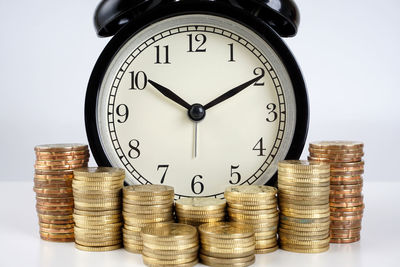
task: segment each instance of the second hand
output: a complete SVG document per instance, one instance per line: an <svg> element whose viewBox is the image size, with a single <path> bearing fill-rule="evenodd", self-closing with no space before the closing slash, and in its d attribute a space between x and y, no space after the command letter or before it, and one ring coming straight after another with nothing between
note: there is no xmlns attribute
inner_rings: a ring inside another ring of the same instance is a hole
<svg viewBox="0 0 400 267"><path fill-rule="evenodd" d="M196 159L197 155L197 147L198 131L198 122L194 122L194 156Z"/></svg>

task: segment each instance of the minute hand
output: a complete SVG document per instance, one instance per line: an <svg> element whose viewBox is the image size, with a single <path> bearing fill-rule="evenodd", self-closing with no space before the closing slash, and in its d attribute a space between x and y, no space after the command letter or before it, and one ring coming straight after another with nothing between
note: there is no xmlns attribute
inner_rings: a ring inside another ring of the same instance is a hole
<svg viewBox="0 0 400 267"><path fill-rule="evenodd" d="M237 94L251 85L255 83L260 80L263 76L259 76L255 78L232 89L223 94L210 102L204 106L205 111L206 110L209 109L214 106L228 99Z"/></svg>

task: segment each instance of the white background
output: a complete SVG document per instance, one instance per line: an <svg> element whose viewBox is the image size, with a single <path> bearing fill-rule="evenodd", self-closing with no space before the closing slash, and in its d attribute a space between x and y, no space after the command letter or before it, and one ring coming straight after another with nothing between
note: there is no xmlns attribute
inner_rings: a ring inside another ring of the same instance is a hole
<svg viewBox="0 0 400 267"><path fill-rule="evenodd" d="M301 14L301 21L298 36L286 40L302 69L308 88L311 111L310 127L308 141L341 139L365 141L366 181L394 181L398 179L396 171L400 131L399 93L400 73L398 65L400 61L399 45L400 39L400 2L396 0L373 1L369 0L333 1L297 0ZM87 142L85 133L83 108L87 82L95 62L108 40L96 37L92 19L98 0L71 0L67 1L51 0L22 0L10 1L0 0L0 24L1 28L0 55L0 86L1 90L0 119L0 159L1 169L0 180L32 180L34 157L33 148L36 144L67 142Z"/></svg>

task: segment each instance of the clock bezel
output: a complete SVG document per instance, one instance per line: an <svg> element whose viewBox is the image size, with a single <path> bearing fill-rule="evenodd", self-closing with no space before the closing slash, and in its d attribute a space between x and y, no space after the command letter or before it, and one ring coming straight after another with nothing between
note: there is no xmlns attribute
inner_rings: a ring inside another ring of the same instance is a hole
<svg viewBox="0 0 400 267"><path fill-rule="evenodd" d="M259 36L274 49L276 53L280 58L290 77L294 90L296 105L296 124L294 134L286 159L298 159L302 152L305 143L308 130L309 113L307 92L301 72L293 56L290 51L279 36L267 25L262 21L244 12L218 2L214 3L207 3L186 4L179 2L175 2L163 6L163 8L157 8L136 19L128 24L112 38L104 49L96 63L90 78L87 90L85 104L85 118L86 132L91 150L98 166L111 166L101 143L98 131L96 115L97 98L105 74L111 62L125 42L144 28L161 20L176 16L195 14L205 14L223 17L234 21L250 29ZM276 172L266 184L275 186L277 178Z"/></svg>

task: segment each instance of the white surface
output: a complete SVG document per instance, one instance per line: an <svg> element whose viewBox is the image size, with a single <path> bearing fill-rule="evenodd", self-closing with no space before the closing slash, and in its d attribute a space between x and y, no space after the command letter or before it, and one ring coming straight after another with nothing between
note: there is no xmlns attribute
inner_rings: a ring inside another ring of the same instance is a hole
<svg viewBox="0 0 400 267"><path fill-rule="evenodd" d="M55 243L40 240L38 229L38 221L35 209L35 199L32 187L34 182L0 182L0 208L1 212L0 229L0 266L8 267L19 266L61 267L114 266L122 267L143 266L140 255L133 254L121 249L109 252L86 252L75 249L73 243ZM353 244L332 244L329 251L321 254L300 254L279 250L271 254L257 255L254 266L283 267L287 266L306 267L357 267L398 266L400 259L399 248L400 232L398 223L400 219L400 210L396 207L400 183L366 183L364 189L365 203L366 207L363 222L363 228L361 234L361 241Z"/></svg>
<svg viewBox="0 0 400 267"><path fill-rule="evenodd" d="M400 41L400 0L373 1L369 0L333 1L297 0L301 15L301 22L297 36L286 40L301 67L307 84L310 100L311 115L309 141L324 139L354 139L366 142L366 178L376 181L394 181L398 179L391 166L396 166L399 147L398 137L400 133L400 108L398 104L400 77L398 67L400 56L398 49ZM83 106L87 82L93 66L108 39L98 39L94 31L92 19L98 0L73 0L65 1L43 0L22 0L14 1L0 0L0 24L2 28L0 46L0 84L1 96L0 115L1 129L0 134L2 173L1 180L30 180L34 162L33 145L44 143L87 142L84 127Z"/></svg>

